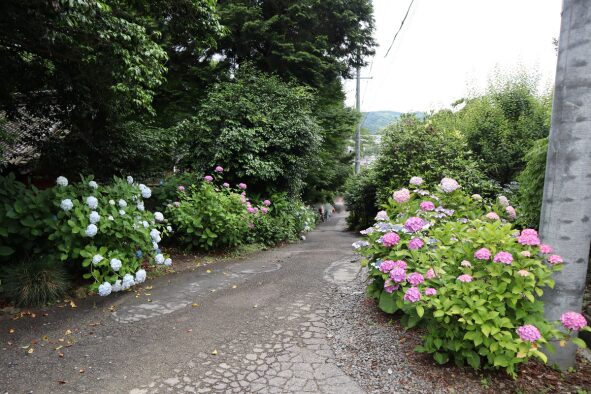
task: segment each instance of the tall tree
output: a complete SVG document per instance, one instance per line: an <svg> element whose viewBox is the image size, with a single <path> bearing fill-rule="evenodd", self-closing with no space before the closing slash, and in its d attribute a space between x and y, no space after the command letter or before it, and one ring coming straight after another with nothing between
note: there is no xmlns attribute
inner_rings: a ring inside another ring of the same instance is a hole
<svg viewBox="0 0 591 394"><path fill-rule="evenodd" d="M591 56L591 9L586 0L564 0L563 6L551 130L549 140L540 229L542 238L547 243L555 246L559 254L563 256L565 263L564 270L555 276L555 288L545 290L544 298L546 318L556 321L564 311L581 311L591 240L591 136L589 132L591 126L591 65L588 60ZM574 365L576 350L575 345L569 344L564 347L556 346L556 353L549 353L549 363L558 365L562 370Z"/></svg>

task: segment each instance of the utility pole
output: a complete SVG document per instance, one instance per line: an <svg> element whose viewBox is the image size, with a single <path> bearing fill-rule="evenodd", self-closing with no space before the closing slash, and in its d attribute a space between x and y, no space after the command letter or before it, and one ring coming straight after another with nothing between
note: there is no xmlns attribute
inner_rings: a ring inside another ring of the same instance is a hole
<svg viewBox="0 0 591 394"><path fill-rule="evenodd" d="M354 172L356 175L360 172L361 152L361 118L357 126L356 130L355 139L355 165ZM360 85L360 66L357 66L356 71L356 108L359 113L361 113Z"/></svg>
<svg viewBox="0 0 591 394"><path fill-rule="evenodd" d="M549 138L540 228L542 240L556 249L556 253L562 256L565 262L563 270L554 275L555 287L544 289L545 316L548 321L557 321L562 313L569 311L581 312L591 240L591 154L591 94L590 90L591 72L591 40L591 9L587 0L563 0L563 7L552 115L551 130ZM557 343L553 343L557 353L547 352L549 365L556 365L564 371L575 364L576 348L571 342L562 347Z"/></svg>

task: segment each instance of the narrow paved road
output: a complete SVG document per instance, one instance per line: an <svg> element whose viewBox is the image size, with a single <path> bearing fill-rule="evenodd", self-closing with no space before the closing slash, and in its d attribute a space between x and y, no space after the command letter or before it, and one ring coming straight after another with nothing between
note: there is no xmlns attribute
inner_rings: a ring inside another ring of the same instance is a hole
<svg viewBox="0 0 591 394"><path fill-rule="evenodd" d="M1 320L0 391L9 393L90 392L96 393L237 392L310 392L355 393L363 390L337 366L327 340L330 335L324 323L328 305L337 297L326 289L330 286L345 286L358 274L359 265L351 250L354 235L344 232L344 215L337 215L308 236L306 241L254 255L242 260L223 262L191 272L160 278L145 284L143 290L105 298L92 297L75 308L52 308L45 317L41 312L34 318L26 316L17 320ZM35 340L31 354L22 348Z"/></svg>

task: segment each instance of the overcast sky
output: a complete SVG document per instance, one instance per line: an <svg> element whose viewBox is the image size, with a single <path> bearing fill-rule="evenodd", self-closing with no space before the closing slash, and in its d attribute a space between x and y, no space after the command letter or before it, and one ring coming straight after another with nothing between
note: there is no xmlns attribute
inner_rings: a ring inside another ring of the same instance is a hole
<svg viewBox="0 0 591 394"><path fill-rule="evenodd" d="M391 110L403 112L410 111L425 111L449 106L455 100L465 96L468 90L483 89L497 68L505 72L523 68L541 74L541 84L547 86L553 83L556 65L556 53L551 39L559 37L561 0L415 0L404 26L388 56L384 56L411 0L373 0L376 25L375 37L379 45L376 52L371 70L369 66L362 70L362 76L372 75L372 80L362 81L362 111ZM345 82L349 106L355 106L355 80Z"/></svg>

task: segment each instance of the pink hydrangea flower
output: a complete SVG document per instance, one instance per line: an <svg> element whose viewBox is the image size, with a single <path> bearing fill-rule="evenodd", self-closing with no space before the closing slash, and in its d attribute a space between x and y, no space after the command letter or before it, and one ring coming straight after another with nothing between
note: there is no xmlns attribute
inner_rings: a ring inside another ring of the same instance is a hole
<svg viewBox="0 0 591 394"><path fill-rule="evenodd" d="M185 187L183 185L179 185L181 186L178 186L178 190L181 192L184 192L185 191Z"/></svg>
<svg viewBox="0 0 591 394"><path fill-rule="evenodd" d="M553 252L553 248L549 245L545 244L540 244L540 251L544 254L549 254Z"/></svg>
<svg viewBox="0 0 591 394"><path fill-rule="evenodd" d="M535 326L531 325L526 325L519 327L516 331L522 341L535 342L541 338L541 335L539 331Z"/></svg>
<svg viewBox="0 0 591 394"><path fill-rule="evenodd" d="M490 220L500 220L500 218L498 214L494 212L490 212L486 214L486 218Z"/></svg>
<svg viewBox="0 0 591 394"><path fill-rule="evenodd" d="M472 266L473 265L469 262L471 261L463 260L460 264L462 267L471 268Z"/></svg>
<svg viewBox="0 0 591 394"><path fill-rule="evenodd" d="M560 320L563 326L567 329L574 331L578 331L587 326L587 322L585 318L582 314L573 311L569 311L561 314Z"/></svg>
<svg viewBox="0 0 591 394"><path fill-rule="evenodd" d="M530 245L535 246L540 244L541 243L538 237L537 231L533 229L524 229L517 238L519 243L523 245Z"/></svg>
<svg viewBox="0 0 591 394"><path fill-rule="evenodd" d="M269 213L268 212L268 208L266 207L262 207L261 209L261 213L262 212L265 214Z"/></svg>
<svg viewBox="0 0 591 394"><path fill-rule="evenodd" d="M460 275L457 279L461 282L467 283L472 281L473 280L472 276L471 276L467 274L462 274L464 275Z"/></svg>
<svg viewBox="0 0 591 394"><path fill-rule="evenodd" d="M560 264L564 262L561 256L557 255L552 255L548 257L548 263L553 264L551 265Z"/></svg>
<svg viewBox="0 0 591 394"><path fill-rule="evenodd" d="M423 247L424 246L424 242L419 238L413 238L409 241L408 246L410 250L417 250Z"/></svg>
<svg viewBox="0 0 591 394"><path fill-rule="evenodd" d="M400 240L400 236L393 232L389 232L391 233L386 233L383 237L383 245L386 247L392 247L396 245L397 245Z"/></svg>
<svg viewBox="0 0 591 394"><path fill-rule="evenodd" d="M206 175L203 179L207 182L211 182L213 181L213 177L209 175Z"/></svg>
<svg viewBox="0 0 591 394"><path fill-rule="evenodd" d="M407 230L412 232L416 232L420 230L424 227L426 223L425 222L422 218L416 217L410 217L410 218L406 220L404 226Z"/></svg>
<svg viewBox="0 0 591 394"><path fill-rule="evenodd" d="M523 277L529 276L530 272L526 270L523 269L518 271L518 274Z"/></svg>
<svg viewBox="0 0 591 394"><path fill-rule="evenodd" d="M415 176L411 177L410 182L411 185L419 186L423 184L424 180L420 177Z"/></svg>
<svg viewBox="0 0 591 394"><path fill-rule="evenodd" d="M383 210L378 212L375 218L376 221L388 221L389 219L389 217L386 211Z"/></svg>
<svg viewBox="0 0 591 394"><path fill-rule="evenodd" d="M443 178L440 183L440 185L443 191L447 193L451 193L461 187L460 186L457 181L451 178Z"/></svg>
<svg viewBox="0 0 591 394"><path fill-rule="evenodd" d="M505 209L505 210L508 215L510 219L515 219L517 215L516 212L515 208L511 206L507 206Z"/></svg>
<svg viewBox="0 0 591 394"><path fill-rule="evenodd" d="M247 185L244 183L239 183L238 186L240 189L245 190L247 189Z"/></svg>
<svg viewBox="0 0 591 394"><path fill-rule="evenodd" d="M435 208L435 206L433 202L429 201L424 201L420 203L420 209L424 211L433 211Z"/></svg>
<svg viewBox="0 0 591 394"><path fill-rule="evenodd" d="M224 168L220 166L216 166L215 171L215 172L220 173L224 171Z"/></svg>
<svg viewBox="0 0 591 394"><path fill-rule="evenodd" d="M394 262L395 267L399 267L405 270L407 269L407 263L405 261L401 260L398 260Z"/></svg>
<svg viewBox="0 0 591 394"><path fill-rule="evenodd" d="M421 294L419 289L415 287L410 287L405 293L404 297L403 298L404 300L413 303L419 301L421 298Z"/></svg>
<svg viewBox="0 0 591 394"><path fill-rule="evenodd" d="M381 262L379 266L379 270L384 273L387 273L397 266L396 262L391 260L386 260L382 262Z"/></svg>
<svg viewBox="0 0 591 394"><path fill-rule="evenodd" d="M521 255L525 257L529 257L527 258L531 257L531 253L528 251L523 251L519 253L521 254Z"/></svg>
<svg viewBox="0 0 591 394"><path fill-rule="evenodd" d="M493 261L499 263L507 264L508 265L512 263L513 261L513 257L511 253L503 251L497 253L494 257Z"/></svg>
<svg viewBox="0 0 591 394"><path fill-rule="evenodd" d="M426 273L426 275L425 275L427 279L432 279L436 277L436 274L433 268L430 268Z"/></svg>
<svg viewBox="0 0 591 394"><path fill-rule="evenodd" d="M406 278L406 270L400 267L394 267L389 273L390 278L395 282L398 283L404 282Z"/></svg>
<svg viewBox="0 0 591 394"><path fill-rule="evenodd" d="M225 182L223 183L223 187L228 188L230 187L229 183Z"/></svg>
<svg viewBox="0 0 591 394"><path fill-rule="evenodd" d="M423 275L417 272L414 272L409 275L408 274L407 280L412 286L416 286L424 282L424 278Z"/></svg>
<svg viewBox="0 0 591 394"><path fill-rule="evenodd" d="M410 193L408 189L404 188L402 189L394 192L393 195L393 199L398 203L404 203L410 200Z"/></svg>
<svg viewBox="0 0 591 394"><path fill-rule="evenodd" d="M425 295L430 296L436 295L437 293L436 289L432 288L426 288L425 291Z"/></svg>
<svg viewBox="0 0 591 394"><path fill-rule="evenodd" d="M255 227L254 223L248 223L248 227L249 229L253 229Z"/></svg>
<svg viewBox="0 0 591 394"><path fill-rule="evenodd" d="M481 248L474 253L474 257L477 259L482 260L489 260L491 256L491 251L486 248Z"/></svg>
<svg viewBox="0 0 591 394"><path fill-rule="evenodd" d="M264 205L267 207L271 205L271 201L267 199L268 200L264 200L263 202L263 206Z"/></svg>
<svg viewBox="0 0 591 394"><path fill-rule="evenodd" d="M498 197L498 201L501 206L506 207L510 205L509 200L504 196L502 195Z"/></svg>
<svg viewBox="0 0 591 394"><path fill-rule="evenodd" d="M250 206L248 206L247 209L248 212L252 214L253 214L257 211L254 210L256 209Z"/></svg>
<svg viewBox="0 0 591 394"><path fill-rule="evenodd" d="M387 293L391 293L397 290L398 290L399 286L398 284L394 284L394 282L390 279L389 279L385 281L384 285L384 289Z"/></svg>

